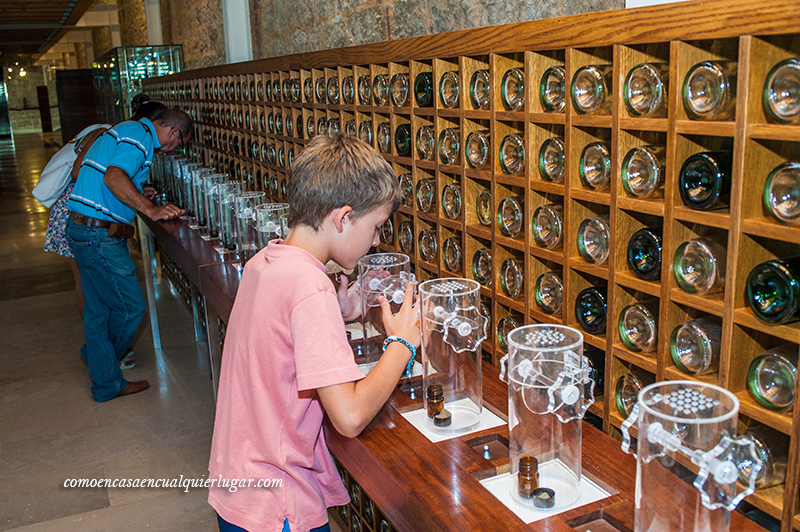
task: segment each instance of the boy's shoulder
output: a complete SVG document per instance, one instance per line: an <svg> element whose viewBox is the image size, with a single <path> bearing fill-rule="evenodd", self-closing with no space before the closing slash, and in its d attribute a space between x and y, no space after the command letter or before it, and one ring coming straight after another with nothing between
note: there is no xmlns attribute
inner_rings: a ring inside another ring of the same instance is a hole
<svg viewBox="0 0 800 532"><path fill-rule="evenodd" d="M325 267L317 260L307 252L294 246L271 244L250 260L259 261L254 269L254 274L261 278L268 280L269 286L276 292L290 293L294 298L301 299L322 291L335 292L333 285L327 276Z"/></svg>

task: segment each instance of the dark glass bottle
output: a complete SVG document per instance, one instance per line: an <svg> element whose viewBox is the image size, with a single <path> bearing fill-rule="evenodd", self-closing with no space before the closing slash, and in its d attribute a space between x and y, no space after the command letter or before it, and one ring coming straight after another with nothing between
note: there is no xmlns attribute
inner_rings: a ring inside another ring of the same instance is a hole
<svg viewBox="0 0 800 532"><path fill-rule="evenodd" d="M749 274L746 285L746 299L748 304L758 318L769 323L787 323L800 320L800 256L789 258L771 260L757 265Z"/></svg>
<svg viewBox="0 0 800 532"><path fill-rule="evenodd" d="M412 145L410 124L401 124L396 128L395 135L395 146L398 156L407 157L411 155L411 147Z"/></svg>
<svg viewBox="0 0 800 532"><path fill-rule="evenodd" d="M680 170L679 179L679 192L684 204L691 208L699 210L708 210L726 208L729 204L731 184L732 151L715 151L694 154L685 160Z"/></svg>
<svg viewBox="0 0 800 532"><path fill-rule="evenodd" d="M627 252L627 260L632 272L638 277L645 280L657 280L661 272L662 256L662 227L651 227L641 229L635 232L629 240Z"/></svg>
<svg viewBox="0 0 800 532"><path fill-rule="evenodd" d="M587 288L581 291L576 298L575 311L578 322L587 333L598 335L605 334L607 317L607 309L606 305L607 295L607 286L603 285L598 285Z"/></svg>
<svg viewBox="0 0 800 532"><path fill-rule="evenodd" d="M584 356L588 359L590 368L590 375L595 382L594 395L596 397L602 396L604 392L605 376L605 352L602 350L588 344L584 344Z"/></svg>
<svg viewBox="0 0 800 532"><path fill-rule="evenodd" d="M422 72L416 76L414 84L414 93L417 105L420 107L430 107L433 103L433 77L432 72Z"/></svg>

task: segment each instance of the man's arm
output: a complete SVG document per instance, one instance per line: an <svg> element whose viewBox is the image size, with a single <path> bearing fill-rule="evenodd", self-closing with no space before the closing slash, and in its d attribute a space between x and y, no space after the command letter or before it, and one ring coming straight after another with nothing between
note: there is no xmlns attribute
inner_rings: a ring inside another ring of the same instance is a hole
<svg viewBox="0 0 800 532"><path fill-rule="evenodd" d="M154 221L163 220L170 220L178 217L185 211L174 205L170 204L162 206L157 206L144 196L136 187L133 182L123 170L115 166L109 166L103 178L103 182L118 199L135 210L147 216Z"/></svg>

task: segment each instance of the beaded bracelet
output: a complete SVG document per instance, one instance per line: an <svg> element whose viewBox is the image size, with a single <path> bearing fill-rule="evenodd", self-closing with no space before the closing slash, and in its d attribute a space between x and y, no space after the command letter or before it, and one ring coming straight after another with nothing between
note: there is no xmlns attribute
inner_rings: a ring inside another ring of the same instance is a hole
<svg viewBox="0 0 800 532"><path fill-rule="evenodd" d="M411 374L411 369L413 365L415 359L416 353L416 348L410 343L406 340L396 335L392 335L387 337L384 341L381 349L385 352L388 345L393 342L399 342L408 348L411 353L411 356L407 364L406 369L406 375L409 379Z"/></svg>

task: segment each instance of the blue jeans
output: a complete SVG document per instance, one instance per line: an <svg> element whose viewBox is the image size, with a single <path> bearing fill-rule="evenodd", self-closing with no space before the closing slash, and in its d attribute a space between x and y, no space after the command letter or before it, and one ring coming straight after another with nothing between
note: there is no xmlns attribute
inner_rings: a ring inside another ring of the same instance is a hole
<svg viewBox="0 0 800 532"><path fill-rule="evenodd" d="M130 257L127 239L114 236L109 237L107 229L78 225L70 219L67 225L67 240L79 267L84 299L84 321L85 343L81 350L81 356L87 362L92 382L92 393L96 402L103 402L114 398L124 389L127 383L123 377L118 362L132 341L146 310L145 300L136 275L135 264Z"/></svg>
<svg viewBox="0 0 800 532"><path fill-rule="evenodd" d="M246 530L238 526L225 521L222 517L218 515L218 526L220 532L247 532ZM329 524L326 524L321 527L315 528L307 532L331 532ZM282 532L290 532L288 521L289 520L285 520L283 530Z"/></svg>

